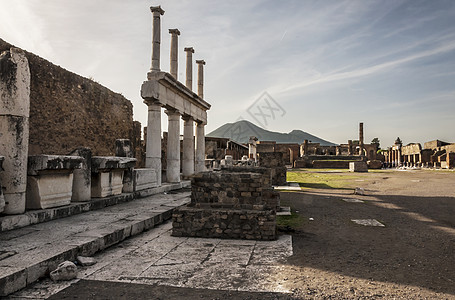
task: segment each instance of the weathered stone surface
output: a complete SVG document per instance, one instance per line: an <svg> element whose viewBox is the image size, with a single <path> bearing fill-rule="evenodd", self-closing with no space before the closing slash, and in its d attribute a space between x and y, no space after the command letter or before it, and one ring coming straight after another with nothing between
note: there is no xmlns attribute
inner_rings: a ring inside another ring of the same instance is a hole
<svg viewBox="0 0 455 300"><path fill-rule="evenodd" d="M65 170L72 171L73 169L77 169L81 167L81 164L84 159L82 157L76 156L51 155L35 155L28 157L28 167L27 171L28 175L39 175L41 171L54 170L58 171L61 170Z"/></svg>
<svg viewBox="0 0 455 300"><path fill-rule="evenodd" d="M26 199L26 205L27 209L43 209L67 205L71 202L73 178L73 174L69 172L59 172L57 173L51 173L34 176L28 176Z"/></svg>
<svg viewBox="0 0 455 300"><path fill-rule="evenodd" d="M91 197L91 161L92 153L90 148L83 148L81 147L71 152L71 155L76 155L82 157L81 168L73 170L73 181L72 196L71 201L77 202L86 201L90 201Z"/></svg>
<svg viewBox="0 0 455 300"><path fill-rule="evenodd" d="M100 170L117 169L123 169L130 168L134 167L136 160L135 158L120 157L110 156L93 156L91 162L91 167L92 173L96 173L100 171Z"/></svg>
<svg viewBox="0 0 455 300"><path fill-rule="evenodd" d="M5 206L5 202L4 197L2 185L1 180L1 176L0 179L0 213L3 212ZM0 172L3 171L2 165L4 160L4 157L2 156L0 156Z"/></svg>
<svg viewBox="0 0 455 300"><path fill-rule="evenodd" d="M367 161L368 170L369 169L381 169L382 167L382 162L378 160L369 160L371 161Z"/></svg>
<svg viewBox="0 0 455 300"><path fill-rule="evenodd" d="M113 170L102 171L95 173L92 172L91 185L91 196L95 198L101 198L113 195L118 195L122 193L123 185L123 179L124 169L111 169Z"/></svg>
<svg viewBox="0 0 455 300"><path fill-rule="evenodd" d="M138 191L153 188L158 186L158 182L155 170L150 168L143 168L139 169L134 169L133 173L134 191Z"/></svg>
<svg viewBox="0 0 455 300"><path fill-rule="evenodd" d="M272 185L286 185L286 174L287 170L285 166L285 162L283 158L283 152L260 152L258 156L259 156L259 164L261 167L270 168L271 175L272 181Z"/></svg>
<svg viewBox="0 0 455 300"><path fill-rule="evenodd" d="M134 140L133 131L133 112L132 103L122 95L111 91L93 80L77 75L51 63L31 53L24 52L30 64L31 81L30 94L30 143L28 155L45 154L61 154L68 153L78 147L90 147L95 155L114 155L113 146L116 139L123 138ZM8 50L13 46L0 39L0 51Z"/></svg>
<svg viewBox="0 0 455 300"><path fill-rule="evenodd" d="M72 262L68 261L65 261L58 265L57 269L51 272L50 274L50 278L54 281L69 280L73 279L77 277L77 269L76 265Z"/></svg>
<svg viewBox="0 0 455 300"><path fill-rule="evenodd" d="M368 172L368 167L366 162L362 161L357 161L359 162L350 162L349 164L349 168L350 172Z"/></svg>
<svg viewBox="0 0 455 300"><path fill-rule="evenodd" d="M3 165L4 172L0 172L0 180L4 189L4 195L5 205L4 209L0 210L7 214L19 214L25 212L25 195L27 176L27 163L29 131L30 89L30 72L28 60L25 55L20 49L7 47L9 51L3 52L0 56L0 152L5 158Z"/></svg>
<svg viewBox="0 0 455 300"><path fill-rule="evenodd" d="M77 256L76 259L79 265L80 264L82 266L91 266L97 263L96 259L92 258L94 257Z"/></svg>

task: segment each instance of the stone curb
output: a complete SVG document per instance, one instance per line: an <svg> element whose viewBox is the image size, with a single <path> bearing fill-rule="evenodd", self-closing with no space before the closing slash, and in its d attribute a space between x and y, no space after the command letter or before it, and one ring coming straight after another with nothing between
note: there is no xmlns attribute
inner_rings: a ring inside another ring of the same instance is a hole
<svg viewBox="0 0 455 300"><path fill-rule="evenodd" d="M124 240L129 237L133 236L150 229L170 219L176 206L162 206L162 209L158 210L151 214L147 213L141 214L124 219L119 222L115 222L98 229L79 233L71 237L65 246L50 247L49 252L43 257L32 258L32 263L24 261L22 265L11 267L0 267L0 297L8 295L21 289L32 283L40 278L45 276L62 262L66 260L75 261L77 256L91 256L97 252L107 248Z"/></svg>
<svg viewBox="0 0 455 300"><path fill-rule="evenodd" d="M74 202L67 206L47 209L29 211L23 214L0 217L0 232L21 228L27 226L49 221L94 210L102 209L102 208L122 203L131 201L137 198L141 198L181 188L188 187L191 185L190 181L183 181L179 183L168 184L158 187L135 192L133 193L126 193L105 198L92 198L91 201L85 202Z"/></svg>

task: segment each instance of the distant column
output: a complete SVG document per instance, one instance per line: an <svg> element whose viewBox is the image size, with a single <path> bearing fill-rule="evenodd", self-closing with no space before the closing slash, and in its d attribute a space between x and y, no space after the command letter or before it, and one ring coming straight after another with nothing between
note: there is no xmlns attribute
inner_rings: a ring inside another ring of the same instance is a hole
<svg viewBox="0 0 455 300"><path fill-rule="evenodd" d="M363 122L359 123L359 147L360 147L359 151L359 155L364 155L364 137L363 126Z"/></svg>
<svg viewBox="0 0 455 300"><path fill-rule="evenodd" d="M305 139L304 142L304 151L303 155L307 155L309 154L308 151L308 139Z"/></svg>
<svg viewBox="0 0 455 300"><path fill-rule="evenodd" d="M205 171L205 124L201 122L197 122L196 133L196 155L195 168L195 172L197 173Z"/></svg>
<svg viewBox="0 0 455 300"><path fill-rule="evenodd" d="M152 32L152 60L151 71L160 71L160 51L161 33L160 16L164 14L164 10L161 9L161 6L151 6L150 9L153 15Z"/></svg>
<svg viewBox="0 0 455 300"><path fill-rule="evenodd" d="M161 105L156 102L152 102L144 101L148 106L148 117L147 121L146 142L146 168L151 168L155 170L158 184L160 187L162 182L161 149Z"/></svg>
<svg viewBox="0 0 455 300"><path fill-rule="evenodd" d="M168 116L168 129L167 152L167 167L166 172L167 182L174 183L180 182L180 113L176 110L167 110L165 111Z"/></svg>
<svg viewBox="0 0 455 300"><path fill-rule="evenodd" d="M203 66L206 64L204 60L196 60L196 62L198 65L198 96L202 99L204 98L203 93L203 80L204 76L203 72Z"/></svg>
<svg viewBox="0 0 455 300"><path fill-rule="evenodd" d="M178 36L180 35L180 31L177 29L169 29L169 33L171 34L171 38L170 59L170 74L176 79L178 79Z"/></svg>
<svg viewBox="0 0 455 300"><path fill-rule="evenodd" d="M192 90L192 55L194 52L194 51L193 47L188 47L183 50L187 53L186 58L186 86L188 89Z"/></svg>
<svg viewBox="0 0 455 300"><path fill-rule="evenodd" d="M353 150L352 152L353 145L352 140L348 140L348 155L353 155Z"/></svg>
<svg viewBox="0 0 455 300"><path fill-rule="evenodd" d="M194 174L195 166L195 155L194 132L194 119L188 116L183 117L184 123L183 146L183 153L182 172L184 177L190 176Z"/></svg>

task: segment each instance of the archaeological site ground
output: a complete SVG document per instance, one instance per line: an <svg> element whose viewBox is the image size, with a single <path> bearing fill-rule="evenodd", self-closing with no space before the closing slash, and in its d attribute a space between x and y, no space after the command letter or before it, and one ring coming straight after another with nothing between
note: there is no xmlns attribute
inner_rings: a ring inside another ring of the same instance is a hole
<svg viewBox="0 0 455 300"><path fill-rule="evenodd" d="M161 6L151 6L151 63L137 89L147 113L146 125L133 120L133 105L130 100L92 80L78 75L0 39L0 298L5 299L455 299L455 143L436 139L422 143L404 144L398 136L393 145L382 148L378 137L367 143L364 138L369 126L366 116L352 122L359 132L346 132L346 143L335 144L297 129L285 134L263 129L245 120L226 124L206 135L208 116L214 103L204 98L204 70L206 63L193 45L179 45L180 29L161 29L165 11ZM162 37L169 33L169 72L162 69ZM179 52L185 53L184 84L179 67ZM193 59L196 64L197 79L193 80ZM275 101L264 92L268 105ZM162 129L162 121L167 121L167 131ZM273 109L283 113L279 105Z"/></svg>

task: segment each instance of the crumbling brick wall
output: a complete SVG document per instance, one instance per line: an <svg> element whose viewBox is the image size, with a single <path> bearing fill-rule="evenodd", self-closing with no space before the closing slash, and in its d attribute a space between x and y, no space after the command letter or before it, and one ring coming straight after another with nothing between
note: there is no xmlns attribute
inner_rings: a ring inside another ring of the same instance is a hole
<svg viewBox="0 0 455 300"><path fill-rule="evenodd" d="M29 63L31 74L29 155L46 154L66 154L79 147L88 147L92 149L93 155L114 155L115 139L125 139L136 140L133 131L133 118L132 103L123 96L110 90L96 82L73 73L53 64L48 61L29 52L25 52ZM0 39L0 52L7 50L13 46Z"/></svg>

